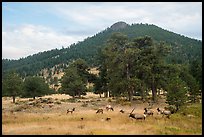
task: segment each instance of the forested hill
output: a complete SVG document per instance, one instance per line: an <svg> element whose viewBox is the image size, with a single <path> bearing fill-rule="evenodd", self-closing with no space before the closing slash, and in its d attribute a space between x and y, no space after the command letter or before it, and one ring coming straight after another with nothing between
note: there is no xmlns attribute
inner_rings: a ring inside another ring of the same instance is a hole
<svg viewBox="0 0 204 137"><path fill-rule="evenodd" d="M55 49L48 51L41 52L37 54L31 55L25 58L22 58L18 60L14 60L2 59L2 74L11 69L14 69L22 75L34 75L44 68L50 68L58 64L67 64L71 61L75 59L80 58L85 59L89 65L95 66L97 65L96 58L98 50L103 47L106 41L110 36L114 32L121 32L128 36L129 38L133 38L147 35L152 37L156 41L163 41L167 43L172 46L172 51L170 55L167 60L170 62L181 64L186 63L195 59L202 60L202 41L194 39L189 38L163 29L157 26L148 24L134 24L130 25L123 22L117 22L108 28L93 36L86 38L85 40L71 45L66 48L59 49Z"/></svg>

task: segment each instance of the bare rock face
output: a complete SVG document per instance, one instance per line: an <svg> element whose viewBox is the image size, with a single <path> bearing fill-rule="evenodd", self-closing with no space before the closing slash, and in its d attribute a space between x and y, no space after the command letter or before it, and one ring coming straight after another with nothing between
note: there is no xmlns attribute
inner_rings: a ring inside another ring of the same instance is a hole
<svg viewBox="0 0 204 137"><path fill-rule="evenodd" d="M127 23L120 21L121 22L114 23L110 28L110 29L115 30L123 29L127 27L129 25Z"/></svg>

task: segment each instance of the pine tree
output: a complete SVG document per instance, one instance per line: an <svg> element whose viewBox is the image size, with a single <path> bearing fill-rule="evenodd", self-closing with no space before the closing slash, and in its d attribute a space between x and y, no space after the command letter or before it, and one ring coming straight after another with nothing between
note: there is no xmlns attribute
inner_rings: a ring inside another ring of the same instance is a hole
<svg viewBox="0 0 204 137"><path fill-rule="evenodd" d="M71 66L68 67L65 71L65 73L62 78L62 86L61 88L62 92L71 96L73 96L74 99L77 94L80 98L81 95L85 95L86 88L86 84L83 80L83 79L78 73L77 68L71 65Z"/></svg>
<svg viewBox="0 0 204 137"><path fill-rule="evenodd" d="M31 77L27 77L24 82L24 92L23 96L26 97L33 97L34 100L36 98L34 97L44 96L42 95L50 94L50 90L48 84L46 83L45 82L43 78L39 77L35 77L29 76Z"/></svg>
<svg viewBox="0 0 204 137"><path fill-rule="evenodd" d="M8 74L7 73L3 81L2 87L4 95L11 96L12 96L13 100L13 103L15 103L15 100L16 96L21 96L23 92L22 91L22 86L23 82L19 75L14 71L9 71Z"/></svg>
<svg viewBox="0 0 204 137"><path fill-rule="evenodd" d="M181 80L178 76L174 76L176 77L171 78L170 82L169 80L167 95L167 103L170 105L175 105L177 110L179 110L180 106L184 105L186 103L187 99L186 92L187 94L188 88L188 87L185 82Z"/></svg>

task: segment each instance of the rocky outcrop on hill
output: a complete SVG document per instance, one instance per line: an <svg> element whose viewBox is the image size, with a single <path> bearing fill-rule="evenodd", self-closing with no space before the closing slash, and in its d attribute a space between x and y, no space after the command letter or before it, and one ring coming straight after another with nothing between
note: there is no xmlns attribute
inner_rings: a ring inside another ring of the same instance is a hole
<svg viewBox="0 0 204 137"><path fill-rule="evenodd" d="M118 30L126 28L128 25L128 24L122 21L115 23L109 28L113 30Z"/></svg>

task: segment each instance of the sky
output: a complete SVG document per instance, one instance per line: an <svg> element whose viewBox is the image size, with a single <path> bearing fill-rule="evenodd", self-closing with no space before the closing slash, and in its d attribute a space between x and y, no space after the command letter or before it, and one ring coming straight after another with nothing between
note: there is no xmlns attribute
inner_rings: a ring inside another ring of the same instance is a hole
<svg viewBox="0 0 204 137"><path fill-rule="evenodd" d="M17 59L26 57L37 53L54 49L58 49L65 48L74 43L76 43L94 35L101 31L102 31L119 21L123 21L129 24L142 23L154 24L164 29L195 39L202 40L202 2L2 2L2 59Z"/></svg>

